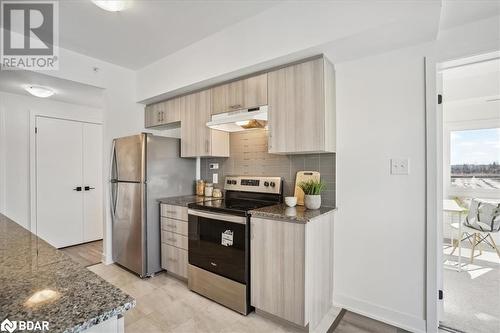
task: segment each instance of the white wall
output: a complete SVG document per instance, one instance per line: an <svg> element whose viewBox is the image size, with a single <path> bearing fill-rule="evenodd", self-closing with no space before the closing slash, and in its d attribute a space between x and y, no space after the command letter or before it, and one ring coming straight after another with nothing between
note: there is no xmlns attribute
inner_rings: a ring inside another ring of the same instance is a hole
<svg viewBox="0 0 500 333"><path fill-rule="evenodd" d="M416 2L392 1L384 2L364 1L360 2L320 1L292 1L281 3L257 15L225 29L141 69L137 73L137 100L145 100L169 92L184 92L183 87L205 85L240 75L305 57L322 52L317 46L337 41L331 59L335 61L340 53L344 59L353 53L358 55L375 46L386 45L391 39L401 42L406 38L429 40L436 36L439 19L440 5L439 1ZM417 37L415 34L415 26L419 26ZM368 33L373 31L380 32L375 35ZM355 41L350 45L349 40Z"/></svg>
<svg viewBox="0 0 500 333"><path fill-rule="evenodd" d="M0 164L0 173L1 177L0 196L3 202L1 212L24 227L30 230L30 134L33 130L30 126L30 112L38 114L62 118L94 122L98 123L102 122L102 110L83 106L26 96L0 92L0 117L2 121L0 157L4 163Z"/></svg>
<svg viewBox="0 0 500 333"><path fill-rule="evenodd" d="M413 331L423 331L425 327L424 296L425 288L425 148L424 59L422 49L409 49L336 65L338 146L337 153L337 201L339 209L335 224L335 274L334 297L335 301L348 308ZM390 175L390 158L410 158L410 174L403 176Z"/></svg>

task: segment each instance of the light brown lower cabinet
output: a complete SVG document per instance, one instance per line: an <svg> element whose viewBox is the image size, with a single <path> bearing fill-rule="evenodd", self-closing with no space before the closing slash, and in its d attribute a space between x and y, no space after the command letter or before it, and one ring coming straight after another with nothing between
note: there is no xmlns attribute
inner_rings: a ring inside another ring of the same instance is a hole
<svg viewBox="0 0 500 333"><path fill-rule="evenodd" d="M314 329L333 306L333 220L334 212L321 215L307 223L299 223L256 218L251 217L251 305L257 309L304 327L309 326L309 330Z"/></svg>
<svg viewBox="0 0 500 333"><path fill-rule="evenodd" d="M162 242L161 251L161 258L162 268L180 277L187 278L188 252L187 250L182 249L163 243Z"/></svg>
<svg viewBox="0 0 500 333"><path fill-rule="evenodd" d="M163 204L160 204L161 238L161 264L162 268L182 278L187 279L188 253L188 221L187 207Z"/></svg>

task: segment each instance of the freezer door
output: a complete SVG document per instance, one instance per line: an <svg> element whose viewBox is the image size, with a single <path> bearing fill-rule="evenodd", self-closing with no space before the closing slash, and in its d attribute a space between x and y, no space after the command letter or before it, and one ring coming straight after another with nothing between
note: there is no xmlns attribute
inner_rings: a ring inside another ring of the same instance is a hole
<svg viewBox="0 0 500 333"><path fill-rule="evenodd" d="M145 251L143 213L143 206L144 184L139 183L121 182L113 182L111 185L111 200L112 230L113 260L119 264L142 276L144 275L145 267Z"/></svg>
<svg viewBox="0 0 500 333"><path fill-rule="evenodd" d="M115 139L113 143L112 171L111 180L134 182L143 182L144 178L145 164L145 135L142 134Z"/></svg>

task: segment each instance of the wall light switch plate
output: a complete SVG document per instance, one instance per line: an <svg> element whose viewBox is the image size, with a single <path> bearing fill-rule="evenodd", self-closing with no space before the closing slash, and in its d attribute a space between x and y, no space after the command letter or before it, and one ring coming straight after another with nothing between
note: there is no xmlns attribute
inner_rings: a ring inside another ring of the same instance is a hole
<svg viewBox="0 0 500 333"><path fill-rule="evenodd" d="M210 163L209 165L209 169L212 170L219 169L219 164L217 163Z"/></svg>
<svg viewBox="0 0 500 333"><path fill-rule="evenodd" d="M218 184L218 173L214 173L213 176L213 182L214 184Z"/></svg>
<svg viewBox="0 0 500 333"><path fill-rule="evenodd" d="M408 175L409 173L409 159L405 158L406 159L391 159L391 175Z"/></svg>

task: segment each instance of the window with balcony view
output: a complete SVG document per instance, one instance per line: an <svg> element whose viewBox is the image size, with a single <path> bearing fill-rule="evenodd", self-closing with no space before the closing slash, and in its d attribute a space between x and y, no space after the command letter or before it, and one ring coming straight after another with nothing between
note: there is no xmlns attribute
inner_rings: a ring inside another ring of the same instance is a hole
<svg viewBox="0 0 500 333"><path fill-rule="evenodd" d="M450 168L451 182L452 186L465 189L472 189L491 190L500 189L500 128L490 128L486 129L462 130L451 132L450 145Z"/></svg>

